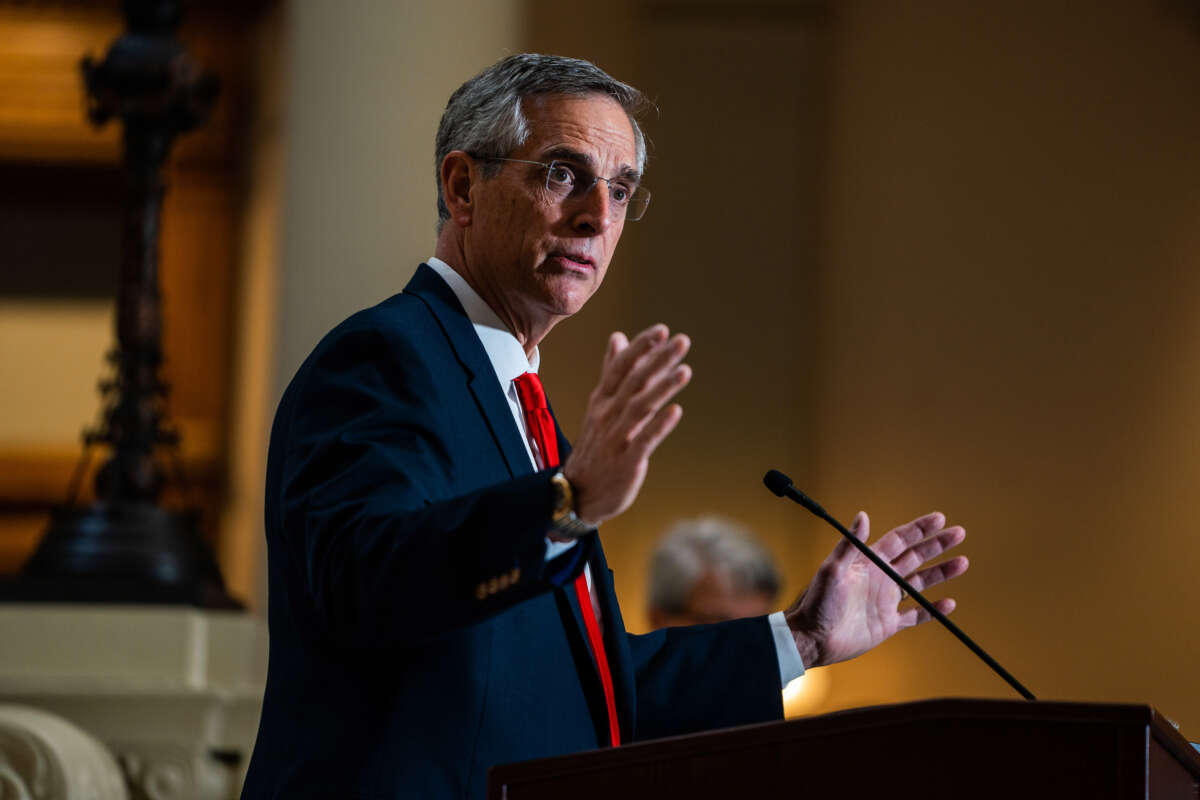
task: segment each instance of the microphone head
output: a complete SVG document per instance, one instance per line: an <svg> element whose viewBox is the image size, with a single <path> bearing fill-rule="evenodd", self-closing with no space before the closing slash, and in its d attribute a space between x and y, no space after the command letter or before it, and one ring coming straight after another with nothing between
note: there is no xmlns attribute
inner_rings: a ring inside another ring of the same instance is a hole
<svg viewBox="0 0 1200 800"><path fill-rule="evenodd" d="M772 469L764 475L763 482L766 487L776 495L782 497L793 484L791 479L783 473L777 470Z"/></svg>

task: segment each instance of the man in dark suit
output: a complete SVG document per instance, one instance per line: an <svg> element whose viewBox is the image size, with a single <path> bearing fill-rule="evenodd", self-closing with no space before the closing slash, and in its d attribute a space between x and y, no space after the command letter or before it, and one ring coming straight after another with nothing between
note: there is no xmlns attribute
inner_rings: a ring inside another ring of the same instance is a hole
<svg viewBox="0 0 1200 800"><path fill-rule="evenodd" d="M836 548L804 595L787 613L636 636L626 634L595 526L630 507L644 479L650 455L678 423L682 410L671 401L690 379L687 337L657 325L631 339L613 333L573 451L557 430L540 396L538 344L556 323L579 310L600 284L625 222L643 214L649 197L640 184L646 149L634 116L642 96L585 61L522 54L506 59L465 84L450 99L437 136L440 230L435 253L401 293L352 317L326 336L298 371L279 406L272 434L267 482L271 657L261 725L243 797L481 797L489 765L780 717L780 685L809 667L849 658L920 620L917 611L898 612L899 593L848 547ZM967 568L963 558L924 568L925 562L961 541L963 532L934 513L889 533L873 545L919 588L956 575ZM859 515L857 534L867 538L866 515Z"/></svg>

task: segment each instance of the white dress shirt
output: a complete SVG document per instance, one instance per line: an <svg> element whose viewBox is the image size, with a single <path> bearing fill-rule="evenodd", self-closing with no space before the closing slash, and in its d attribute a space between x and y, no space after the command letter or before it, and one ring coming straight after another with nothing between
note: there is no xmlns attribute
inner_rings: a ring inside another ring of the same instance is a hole
<svg viewBox="0 0 1200 800"><path fill-rule="evenodd" d="M540 352L536 347L528 358L521 344L494 311L454 269L435 256L425 261L446 283L459 301L471 322L494 369L534 468L542 468L541 456L528 434L525 417L514 382L516 377L526 372L537 372L540 365ZM804 673L805 668L783 613L779 611L768 616L779 663L781 688ZM546 561L574 546L574 542L553 542L547 539ZM592 586L590 567L585 564L585 573L597 621L601 621L600 610Z"/></svg>

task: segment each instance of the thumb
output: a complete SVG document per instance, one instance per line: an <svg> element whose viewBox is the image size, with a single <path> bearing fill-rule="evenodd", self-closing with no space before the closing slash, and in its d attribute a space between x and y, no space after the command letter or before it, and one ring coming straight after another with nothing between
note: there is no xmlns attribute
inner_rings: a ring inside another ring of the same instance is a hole
<svg viewBox="0 0 1200 800"><path fill-rule="evenodd" d="M611 361L614 357L628 346L628 339L623 332L617 331L610 335L607 345L604 360L605 365Z"/></svg>
<svg viewBox="0 0 1200 800"><path fill-rule="evenodd" d="M860 541L865 541L869 533L869 520L865 512L859 510L848 529L851 535ZM835 561L842 561L853 558L857 555L857 551L846 538L840 538L831 555L831 559Z"/></svg>
<svg viewBox="0 0 1200 800"><path fill-rule="evenodd" d="M606 344L601 365L601 379L600 384L604 386L607 371L611 364L618 354L628 346L628 340L624 333L617 331L610 334Z"/></svg>
<svg viewBox="0 0 1200 800"><path fill-rule="evenodd" d="M865 511L860 511L856 514L849 531L859 540L864 542L868 540L870 527L869 518Z"/></svg>

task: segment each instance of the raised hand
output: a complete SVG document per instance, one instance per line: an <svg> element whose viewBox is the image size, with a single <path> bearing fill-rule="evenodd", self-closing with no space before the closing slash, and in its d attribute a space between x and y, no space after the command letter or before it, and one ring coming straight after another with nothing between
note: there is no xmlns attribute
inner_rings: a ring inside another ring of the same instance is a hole
<svg viewBox="0 0 1200 800"><path fill-rule="evenodd" d="M655 325L643 331L630 341L621 333L613 333L609 340L598 384L590 395L581 431L562 470L575 491L577 515L583 520L595 524L620 514L631 505L645 479L650 455L679 422L683 411L678 404L666 403L691 380L691 368L681 362L690 347L690 339L681 333L671 337L665 325Z"/></svg>
<svg viewBox="0 0 1200 800"><path fill-rule="evenodd" d="M847 541L842 540L823 563L807 588L785 614L806 667L829 664L855 657L871 649L897 632L930 619L930 613L919 607L900 610L901 592L898 586ZM929 567L925 564L963 541L966 532L960 526L946 527L944 514L934 512L892 530L872 545L872 549L918 591L963 574L970 565L962 555ZM866 542L869 536L869 519L865 512L858 512L850 531L861 541ZM945 615L955 608L954 599L944 598L933 603Z"/></svg>

